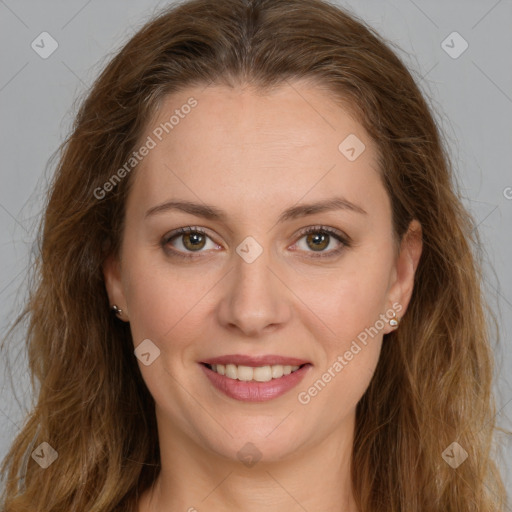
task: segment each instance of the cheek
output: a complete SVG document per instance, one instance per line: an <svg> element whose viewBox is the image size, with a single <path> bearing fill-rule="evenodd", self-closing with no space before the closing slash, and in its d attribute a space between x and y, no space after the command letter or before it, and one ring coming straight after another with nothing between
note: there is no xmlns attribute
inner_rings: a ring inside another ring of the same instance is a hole
<svg viewBox="0 0 512 512"><path fill-rule="evenodd" d="M378 360L383 329L387 324L380 319L380 315L386 311L383 305L383 297L385 286L372 280L367 282L354 276L339 283L330 295L330 299L326 306L325 318L329 319L329 327L336 334L323 341L326 359L322 365L321 371L330 369L331 374L336 372L338 384L344 383L356 395L365 388L373 372Z"/></svg>
<svg viewBox="0 0 512 512"><path fill-rule="evenodd" d="M155 401L167 411L177 416L190 405L179 393L179 382L186 382L188 376L179 372L193 359L194 342L198 336L198 328L204 323L205 311L205 297L216 281L207 279L199 273L185 272L168 264L155 262L155 256L146 255L142 252L126 257L126 277L125 282L126 298L130 319L130 327L135 348L144 340L149 339L159 348L160 354L149 366L139 364L143 378Z"/></svg>
<svg viewBox="0 0 512 512"><path fill-rule="evenodd" d="M322 280L323 285L309 292L311 302L315 303L318 309L320 318L324 319L336 336L335 344L338 346L350 341L367 328L374 325L379 318L387 310L387 293L389 288L390 266L384 254L380 261L374 261L374 258L358 258L354 257L352 262L347 258L346 264L340 267L339 271L334 272L327 278ZM380 321L378 325L382 328Z"/></svg>
<svg viewBox="0 0 512 512"><path fill-rule="evenodd" d="M337 276L329 282L328 292L324 291L321 299L326 321L331 329L336 335L323 340L325 358L318 369L319 376L311 392L317 394L315 398L317 410L339 411L326 421L333 425L345 414L353 410L367 389L378 363L384 330L388 324L381 319L388 307L387 296L392 266L392 251L387 247L379 251L372 251L347 260Z"/></svg>
<svg viewBox="0 0 512 512"><path fill-rule="evenodd" d="M304 301L315 305L311 309L317 313L316 318L310 317L315 324L312 328L317 334L317 342L321 347L321 355L315 378L319 379L311 393L318 393L317 406L331 411L336 410L342 414L354 408L367 388L375 370L379 358L384 328L388 325L380 318L387 310L387 295L391 265L391 253L381 252L381 257L361 256L347 259L337 272L333 272L328 279L324 278L317 281L317 286L309 289L309 296L304 287ZM304 386L313 384L309 381ZM329 327L327 332L325 325Z"/></svg>
<svg viewBox="0 0 512 512"><path fill-rule="evenodd" d="M198 272L188 272L183 269L166 262L160 255L157 259L154 254L146 254L142 251L138 254L134 251L126 260L125 294L130 318L130 324L135 344L146 338L153 339L162 343L171 336L178 345L183 338L188 338L186 331L192 332L197 323L193 318L201 309L201 300L213 286L215 281L210 282L208 277Z"/></svg>
<svg viewBox="0 0 512 512"><path fill-rule="evenodd" d="M333 356L318 378L312 384L317 391L315 407L319 410L330 411L329 416L333 426L337 424L342 418L351 414L366 391L374 374L379 358L382 340L381 336L377 336L365 345L357 341L345 351L341 350ZM310 387L310 392L316 393Z"/></svg>
<svg viewBox="0 0 512 512"><path fill-rule="evenodd" d="M314 411L314 413L304 416L304 421L309 424L309 418L321 418L322 425L318 434L325 435L351 414L369 386L379 359L382 342L383 326L387 325L380 319L380 315L385 312L384 301L387 280L381 278L378 282L370 274L355 273L332 281L328 292L323 294L323 313L318 316L328 324L330 333L327 337L318 335L319 331L326 332L320 320L316 321L317 340L322 353L313 378L305 382L300 388L298 398L299 403L304 405L306 411Z"/></svg>

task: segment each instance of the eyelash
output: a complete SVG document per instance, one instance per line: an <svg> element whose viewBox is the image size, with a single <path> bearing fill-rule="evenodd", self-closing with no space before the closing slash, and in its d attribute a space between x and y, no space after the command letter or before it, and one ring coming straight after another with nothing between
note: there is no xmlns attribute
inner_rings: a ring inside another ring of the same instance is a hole
<svg viewBox="0 0 512 512"><path fill-rule="evenodd" d="M313 253L308 257L317 258L331 258L337 256L346 248L351 246L351 241L349 237L334 229L327 226L319 225L317 226L311 226L300 231L298 240L312 233L319 233L326 234L334 238L342 244L338 249L331 250L325 253ZM186 226L178 229L165 236L161 242L162 248L166 248L167 244L176 238L185 234L196 233L211 238L201 227ZM199 257L190 252L186 254L175 249L170 249L171 256L176 256L188 259Z"/></svg>

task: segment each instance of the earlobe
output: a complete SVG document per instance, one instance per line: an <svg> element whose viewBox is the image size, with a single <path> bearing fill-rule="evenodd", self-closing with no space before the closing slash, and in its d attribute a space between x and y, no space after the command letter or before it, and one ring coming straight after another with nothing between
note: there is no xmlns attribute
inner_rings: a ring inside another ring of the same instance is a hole
<svg viewBox="0 0 512 512"><path fill-rule="evenodd" d="M128 311L124 294L124 290L122 285L120 264L119 259L111 255L103 263L102 267L107 294L109 298L109 302L112 310L120 320L128 321Z"/></svg>

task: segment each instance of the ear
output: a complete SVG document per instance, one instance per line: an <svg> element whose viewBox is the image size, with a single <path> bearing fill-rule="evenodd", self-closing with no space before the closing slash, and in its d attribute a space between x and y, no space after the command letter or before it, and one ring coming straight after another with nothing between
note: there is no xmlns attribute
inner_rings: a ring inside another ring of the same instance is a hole
<svg viewBox="0 0 512 512"><path fill-rule="evenodd" d="M121 273L120 262L118 258L112 255L110 255L104 262L102 266L106 289L109 299L110 305L116 305L123 311L117 317L121 320L128 321L129 316L121 278Z"/></svg>
<svg viewBox="0 0 512 512"><path fill-rule="evenodd" d="M407 231L402 238L399 251L395 265L394 279L391 285L388 297L391 304L397 303L401 305L401 309L396 309L397 315L400 319L405 314L412 295L414 284L414 279L421 255L423 246L421 224L414 218L410 223Z"/></svg>

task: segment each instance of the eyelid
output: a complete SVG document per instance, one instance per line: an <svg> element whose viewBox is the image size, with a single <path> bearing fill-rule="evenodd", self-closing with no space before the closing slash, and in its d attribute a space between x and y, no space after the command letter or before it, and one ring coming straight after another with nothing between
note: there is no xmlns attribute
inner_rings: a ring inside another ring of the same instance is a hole
<svg viewBox="0 0 512 512"><path fill-rule="evenodd" d="M312 225L301 229L297 234L301 236L308 234L312 232L325 232L330 235L333 235L338 237L348 244L353 242L347 234L340 230L336 228L330 226L324 225Z"/></svg>
<svg viewBox="0 0 512 512"><path fill-rule="evenodd" d="M173 238L177 237L177 236L192 232L196 233L196 232L212 238L207 231L203 227L197 226L184 226L171 231L165 235L164 234L163 240L168 242Z"/></svg>

